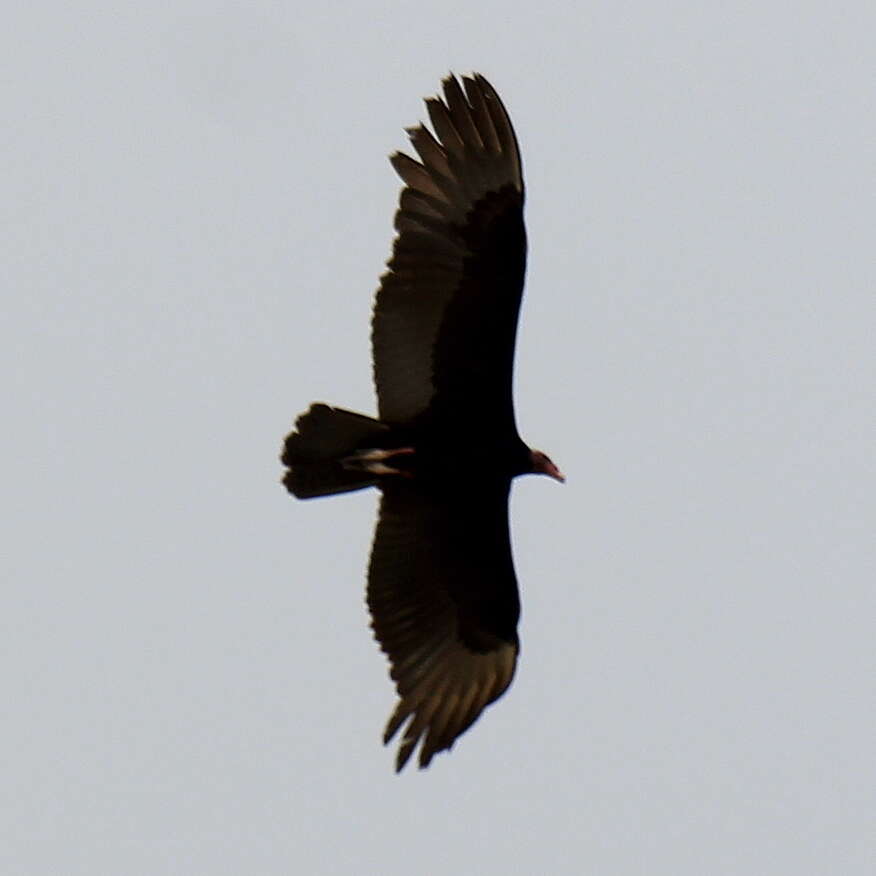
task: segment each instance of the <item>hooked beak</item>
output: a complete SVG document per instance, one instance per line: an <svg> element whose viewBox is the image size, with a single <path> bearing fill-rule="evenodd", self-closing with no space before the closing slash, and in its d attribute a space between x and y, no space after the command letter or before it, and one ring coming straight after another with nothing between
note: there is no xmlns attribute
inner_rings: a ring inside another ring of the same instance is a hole
<svg viewBox="0 0 876 876"><path fill-rule="evenodd" d="M565 476L547 455L540 451L532 451L531 456L532 472L537 473L544 474L562 483L565 483Z"/></svg>
<svg viewBox="0 0 876 876"><path fill-rule="evenodd" d="M548 462L543 469L543 473L556 480L561 483L565 483L566 478L556 465L552 462Z"/></svg>

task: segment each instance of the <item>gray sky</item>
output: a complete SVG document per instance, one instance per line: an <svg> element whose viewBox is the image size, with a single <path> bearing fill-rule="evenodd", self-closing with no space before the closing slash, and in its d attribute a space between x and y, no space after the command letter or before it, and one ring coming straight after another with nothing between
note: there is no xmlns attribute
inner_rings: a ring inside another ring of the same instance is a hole
<svg viewBox="0 0 876 876"><path fill-rule="evenodd" d="M478 3L180 3L170 6L87 2L16 7L3 34L2 277L3 481L8 516L2 553L4 693L1 872L12 874L559 874L703 876L876 873L875 655L876 379L876 73L872 45L876 14L869 2ZM373 493L298 504L279 485L278 449L296 414L315 399L373 412L368 325L371 297L388 252L398 182L386 160L448 70L485 72L505 99L520 136L527 180L530 263L518 351L517 410L523 436L561 464L569 483L524 478L513 495L514 552L523 595L522 657L512 690L426 772L397 775L379 737L395 696L367 625L363 584L376 504Z"/></svg>

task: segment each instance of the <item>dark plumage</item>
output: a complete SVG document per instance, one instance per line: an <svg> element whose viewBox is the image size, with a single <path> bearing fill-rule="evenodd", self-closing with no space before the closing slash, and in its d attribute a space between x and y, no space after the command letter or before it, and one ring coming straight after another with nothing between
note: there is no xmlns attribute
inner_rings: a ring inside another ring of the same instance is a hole
<svg viewBox="0 0 876 876"><path fill-rule="evenodd" d="M419 765L425 768L435 753L448 748L512 682L518 651L519 602L509 537L508 498L512 478L524 473L544 473L562 481L560 472L542 452L530 450L518 436L511 394L516 330L526 263L522 170L517 143L509 117L494 89L481 75L443 81L444 97L425 101L435 136L423 124L407 131L420 161L398 152L390 160L405 184L394 221L398 235L376 298L371 330L379 420L317 403L296 421L296 430L286 439L282 460L288 469L283 482L299 499L377 486L383 494L368 574L367 598L376 637L388 657L400 699L385 731L385 743L405 726L396 766L400 771L420 742Z"/></svg>

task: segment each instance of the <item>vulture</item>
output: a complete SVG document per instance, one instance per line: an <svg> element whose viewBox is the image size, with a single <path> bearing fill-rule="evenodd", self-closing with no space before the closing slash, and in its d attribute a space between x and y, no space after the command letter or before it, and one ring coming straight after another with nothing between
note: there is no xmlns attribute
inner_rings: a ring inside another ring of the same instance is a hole
<svg viewBox="0 0 876 876"><path fill-rule="evenodd" d="M517 475L539 473L563 482L563 474L545 453L529 448L519 437L511 395L516 330L527 262L522 167L516 136L503 102L483 75L445 78L442 96L425 100L432 131L423 124L406 130L418 160L398 151L389 159L404 184L394 222L397 235L374 304L371 335L378 418L317 402L299 417L283 446L284 484L300 500L374 487L382 494L367 579L367 601L375 637L388 657L399 699L385 729L384 744L403 729L395 767L400 772L419 744L419 767L426 768L435 754L448 749L511 684L519 651L517 629L520 607L509 533L508 501L511 482Z"/></svg>

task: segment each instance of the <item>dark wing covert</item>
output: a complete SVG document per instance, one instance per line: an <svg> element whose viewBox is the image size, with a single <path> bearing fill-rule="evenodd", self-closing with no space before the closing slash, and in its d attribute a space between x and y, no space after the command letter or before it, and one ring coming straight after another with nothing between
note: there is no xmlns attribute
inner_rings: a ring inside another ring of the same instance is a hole
<svg viewBox="0 0 876 876"><path fill-rule="evenodd" d="M443 81L444 97L425 101L436 137L422 124L407 130L420 162L398 152L390 160L405 184L395 218L398 235L376 298L372 327L374 374L380 417L389 424L409 421L432 407L436 413L469 418L498 430L514 424L511 391L515 337L526 262L526 238L522 215L524 195L520 155L510 119L495 90L481 75L457 79L451 76Z"/></svg>
<svg viewBox="0 0 876 876"><path fill-rule="evenodd" d="M510 545L507 484L484 488L467 498L464 508L449 495L436 495L407 482L385 485L369 568L368 601L375 635L389 659L400 700L386 727L384 742L388 742L407 721L395 767L400 771L420 741L419 766L426 767L435 753L447 749L477 719L485 707L505 691L513 678L519 646L516 631L519 603Z"/></svg>

